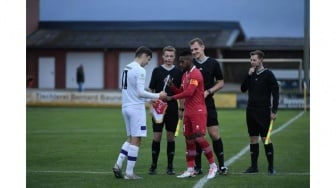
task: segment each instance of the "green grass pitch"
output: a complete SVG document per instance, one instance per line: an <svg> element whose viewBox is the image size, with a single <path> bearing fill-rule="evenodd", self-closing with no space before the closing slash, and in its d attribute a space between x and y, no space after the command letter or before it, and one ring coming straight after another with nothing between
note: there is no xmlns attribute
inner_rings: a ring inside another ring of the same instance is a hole
<svg viewBox="0 0 336 188"><path fill-rule="evenodd" d="M165 174L166 164L166 145L165 136L163 136L158 166L158 175L150 176L148 172L151 162L152 127L149 114L147 119L148 125L148 137L143 139L135 169L136 173L145 179L134 181L130 180L116 179L113 174L111 169L117 158L121 145L126 140L125 130L120 108L76 108L46 107L27 107L26 112L26 186L33 188L55 188L67 187L94 188L129 187L164 188L192 187L204 176L198 176L194 178L180 179ZM250 158L248 152L236 160L229 166L230 172L229 176L219 176L207 182L204 187L214 188L221 187L239 188L268 187L276 188L291 187L310 187L310 113L306 112L286 128L272 136L275 152L275 167L278 173L274 176L267 176L267 164L263 146L260 143L259 166L259 174L241 174L250 165ZM245 113L243 109L237 110L223 109L218 111L221 135L224 145L225 160L228 160L248 145L249 140L245 123ZM174 165L177 174L181 173L186 169L184 137L180 134L176 139L176 151ZM280 110L273 128L275 130L302 111L296 110ZM208 165L205 157L203 155L202 160L204 171L207 172ZM126 160L122 168L125 169Z"/></svg>

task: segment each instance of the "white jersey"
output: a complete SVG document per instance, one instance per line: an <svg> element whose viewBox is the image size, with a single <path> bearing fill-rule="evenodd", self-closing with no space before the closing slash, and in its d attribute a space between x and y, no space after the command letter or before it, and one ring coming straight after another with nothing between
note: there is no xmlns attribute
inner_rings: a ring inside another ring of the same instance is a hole
<svg viewBox="0 0 336 188"><path fill-rule="evenodd" d="M145 91L145 86L146 70L142 67L141 67L139 63L138 63L134 61L130 63L124 68L122 75L122 107L124 107L132 105L144 104L146 101L146 99L158 99L159 97L159 93L153 93Z"/></svg>

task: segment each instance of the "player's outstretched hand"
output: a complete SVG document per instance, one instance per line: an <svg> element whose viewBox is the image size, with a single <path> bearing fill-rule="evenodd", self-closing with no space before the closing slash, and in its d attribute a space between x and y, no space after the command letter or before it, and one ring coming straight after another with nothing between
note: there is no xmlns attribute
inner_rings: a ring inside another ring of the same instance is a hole
<svg viewBox="0 0 336 188"><path fill-rule="evenodd" d="M162 90L159 94L159 99L165 99L167 97L167 93L163 91Z"/></svg>

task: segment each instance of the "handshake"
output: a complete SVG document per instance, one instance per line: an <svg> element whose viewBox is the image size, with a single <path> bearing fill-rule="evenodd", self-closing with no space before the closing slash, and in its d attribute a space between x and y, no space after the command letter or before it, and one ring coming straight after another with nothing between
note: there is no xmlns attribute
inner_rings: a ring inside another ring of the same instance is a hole
<svg viewBox="0 0 336 188"><path fill-rule="evenodd" d="M165 91L161 91L159 94L159 99L163 101L169 101L173 100L172 96L167 96L167 93Z"/></svg>

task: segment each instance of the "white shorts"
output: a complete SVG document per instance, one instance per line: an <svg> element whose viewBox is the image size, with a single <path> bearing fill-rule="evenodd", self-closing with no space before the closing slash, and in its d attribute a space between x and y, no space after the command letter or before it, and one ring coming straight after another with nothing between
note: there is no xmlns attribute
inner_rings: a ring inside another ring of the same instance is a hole
<svg viewBox="0 0 336 188"><path fill-rule="evenodd" d="M138 105L133 105L125 107L122 108L122 113L125 123L126 128L127 136L138 137L146 137L147 135L146 116L146 111L145 106L144 104L140 104Z"/></svg>

